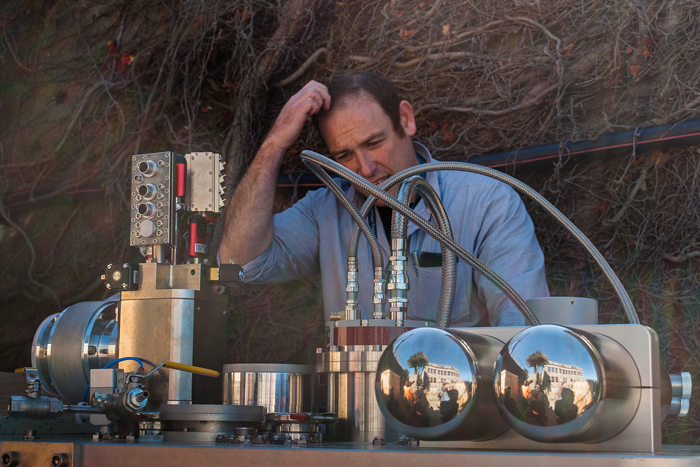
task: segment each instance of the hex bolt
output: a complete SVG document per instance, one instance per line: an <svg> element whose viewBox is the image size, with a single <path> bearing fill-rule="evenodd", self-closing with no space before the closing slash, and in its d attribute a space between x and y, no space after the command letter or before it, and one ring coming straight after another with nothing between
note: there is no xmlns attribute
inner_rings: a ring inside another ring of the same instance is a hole
<svg viewBox="0 0 700 467"><path fill-rule="evenodd" d="M4 467L10 467L17 466L20 461L20 456L19 452L13 451L4 451L0 457L0 464Z"/></svg>
<svg viewBox="0 0 700 467"><path fill-rule="evenodd" d="M50 461L50 465L53 467L67 467L69 464L69 458L67 454L63 453L55 453L51 456Z"/></svg>

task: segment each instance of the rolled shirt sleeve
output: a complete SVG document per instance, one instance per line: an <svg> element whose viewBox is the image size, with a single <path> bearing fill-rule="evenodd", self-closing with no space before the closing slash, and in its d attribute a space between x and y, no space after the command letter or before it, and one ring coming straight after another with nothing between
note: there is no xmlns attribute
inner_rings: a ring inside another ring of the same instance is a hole
<svg viewBox="0 0 700 467"><path fill-rule="evenodd" d="M309 193L305 197L288 209L275 215L273 219L273 239L271 245L264 253L242 266L248 282L254 283L281 282L295 280L319 271L319 225L315 212L322 211L330 198L321 195L323 190L317 190Z"/></svg>

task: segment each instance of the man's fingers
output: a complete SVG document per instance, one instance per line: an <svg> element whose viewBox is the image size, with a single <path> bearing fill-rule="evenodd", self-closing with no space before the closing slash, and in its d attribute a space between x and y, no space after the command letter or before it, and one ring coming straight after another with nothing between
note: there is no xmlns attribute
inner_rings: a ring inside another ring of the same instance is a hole
<svg viewBox="0 0 700 467"><path fill-rule="evenodd" d="M323 107L325 110L329 110L331 105L331 97L326 86L322 85L321 86L318 90L319 94L320 95L322 99L322 103Z"/></svg>
<svg viewBox="0 0 700 467"><path fill-rule="evenodd" d="M309 103L311 107L309 113L309 115L313 115L317 113L320 109L323 104L323 101L321 97L318 93L313 93L307 98L311 101Z"/></svg>
<svg viewBox="0 0 700 467"><path fill-rule="evenodd" d="M331 103L331 99L330 95L326 86L322 84L315 81L311 81L307 83L297 95L303 98L310 96L314 96L314 99L319 103L319 107L323 107L324 109L329 110Z"/></svg>

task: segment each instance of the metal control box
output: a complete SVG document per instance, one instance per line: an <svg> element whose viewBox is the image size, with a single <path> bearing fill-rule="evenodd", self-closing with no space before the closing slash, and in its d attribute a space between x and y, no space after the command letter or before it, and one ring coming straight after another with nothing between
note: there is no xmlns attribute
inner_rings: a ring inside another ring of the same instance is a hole
<svg viewBox="0 0 700 467"><path fill-rule="evenodd" d="M191 211L215 213L219 213L223 205L223 190L221 186L222 179L223 163L221 159L221 155L210 152L204 152L200 153L192 153L184 155L187 161L187 187L189 187L186 196L186 202L189 206Z"/></svg>
<svg viewBox="0 0 700 467"><path fill-rule="evenodd" d="M173 201L174 154L169 151L156 153L133 155L131 159L131 197L130 220L130 245L135 246L169 244L173 242L173 219L171 206Z"/></svg>

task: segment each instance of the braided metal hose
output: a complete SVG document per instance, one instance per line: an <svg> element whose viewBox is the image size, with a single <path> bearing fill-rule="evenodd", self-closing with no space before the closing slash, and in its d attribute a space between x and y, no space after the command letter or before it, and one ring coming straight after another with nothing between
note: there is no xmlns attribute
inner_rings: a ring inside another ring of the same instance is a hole
<svg viewBox="0 0 700 467"><path fill-rule="evenodd" d="M569 233L580 242L585 249L593 258L611 283L625 311L631 324L640 324L639 319L633 304L627 292L617 276L602 255L582 232L546 199L530 187L516 179L493 169L473 164L458 162L433 162L409 168L392 176L377 187L382 190L386 190L405 179L418 174L426 172L444 170L452 170L470 172L493 178L507 184L520 193L525 195L534 201L564 226ZM371 196L365 202L359 212L364 218L378 198Z"/></svg>
<svg viewBox="0 0 700 467"><path fill-rule="evenodd" d="M433 217L438 228L451 239L454 240L448 216L435 190L426 180L419 176L414 176L403 181L396 199L403 200L405 204L409 205L414 192L420 194ZM453 252L441 245L443 259L441 289L436 320L436 326L441 329L447 329L450 324L453 299L456 285L456 257ZM406 239L408 219L395 211L392 218L392 238ZM405 185L409 185L403 198L400 194Z"/></svg>
<svg viewBox="0 0 700 467"><path fill-rule="evenodd" d="M354 204L350 201L342 190L332 178L324 170L309 164L310 170L323 182L342 204L369 241L373 259L375 274L373 300L374 309L372 317L376 319L383 317L384 289L384 260L377 238L366 223ZM358 295L359 287L356 268L357 260L356 255L348 257L346 296L346 305L344 311L336 316L347 319L357 319L360 312Z"/></svg>
<svg viewBox="0 0 700 467"><path fill-rule="evenodd" d="M489 280L510 299L522 314L529 325L541 324L537 318L521 296L504 280L474 256L434 227L411 209L399 202L395 198L384 191L385 186L392 186L405 178L430 170L424 170L434 164L423 164L418 171L408 174L411 169L407 169L393 176L381 184L379 188L365 179L326 157L311 151L306 150L301 153L301 159L308 165L315 165L333 172L349 181L356 186L372 195L364 204L360 213L364 217L377 198L405 216L434 239L453 251L456 255ZM398 176L404 176L399 181ZM431 170L443 170L437 168ZM391 185L387 184L391 181Z"/></svg>
<svg viewBox="0 0 700 467"><path fill-rule="evenodd" d="M348 212L356 223L355 227L362 230L362 232L369 241L372 254L374 267L384 267L383 255L380 248L376 235L369 227L360 214L357 208L347 197L343 191L331 177L324 171L313 165L309 165L310 170L321 180L338 199ZM348 256L358 256L356 254Z"/></svg>

